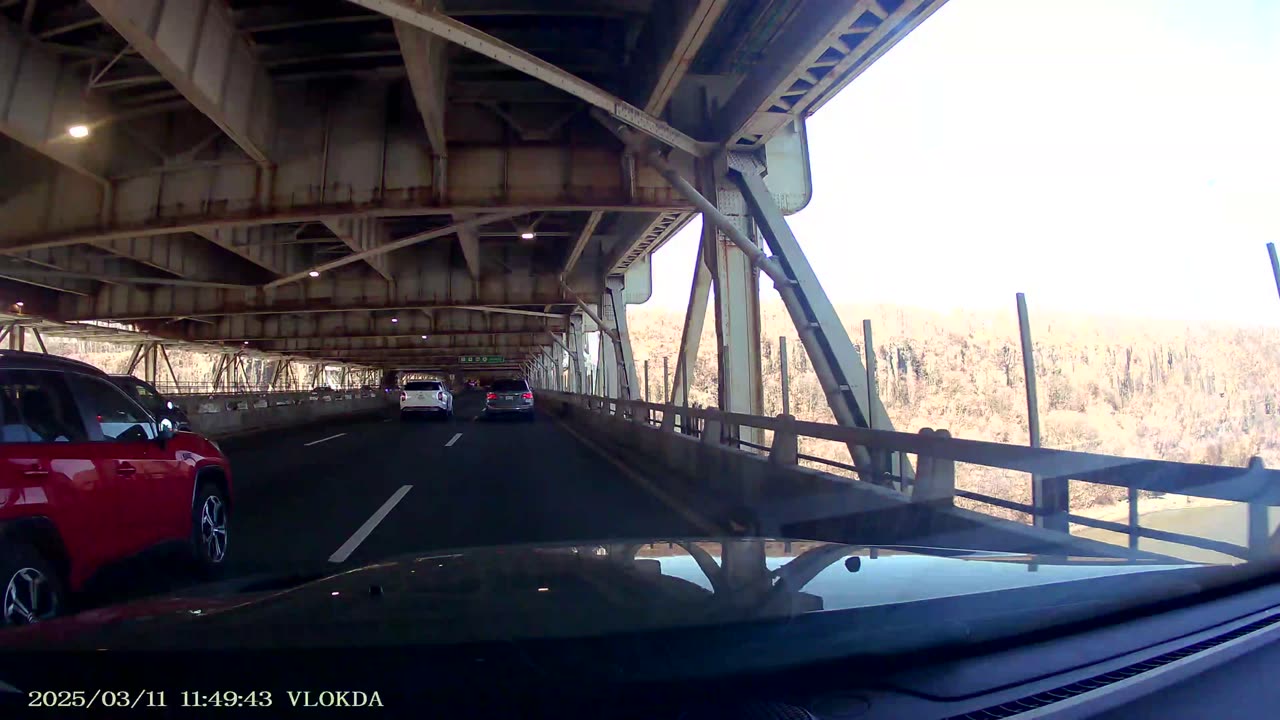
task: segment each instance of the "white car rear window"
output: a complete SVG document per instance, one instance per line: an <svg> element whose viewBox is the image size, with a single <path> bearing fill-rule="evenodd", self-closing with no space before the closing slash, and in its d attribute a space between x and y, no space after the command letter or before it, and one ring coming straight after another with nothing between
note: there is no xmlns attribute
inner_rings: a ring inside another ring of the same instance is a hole
<svg viewBox="0 0 1280 720"><path fill-rule="evenodd" d="M439 382L432 381L409 382L405 386L405 391L438 391L442 388Z"/></svg>

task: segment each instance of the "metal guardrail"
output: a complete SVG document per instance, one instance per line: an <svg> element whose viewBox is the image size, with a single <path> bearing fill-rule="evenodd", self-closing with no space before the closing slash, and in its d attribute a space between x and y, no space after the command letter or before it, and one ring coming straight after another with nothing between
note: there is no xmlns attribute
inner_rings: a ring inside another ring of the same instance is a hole
<svg viewBox="0 0 1280 720"><path fill-rule="evenodd" d="M168 394L164 396L195 414L252 409L292 405L310 402L330 402L357 399L381 397L384 393L377 390L348 389L322 393L315 393L304 391L266 392L251 392Z"/></svg>
<svg viewBox="0 0 1280 720"><path fill-rule="evenodd" d="M1267 508L1280 505L1280 471L1268 469L1256 458L1245 468L1144 459L953 438L947 432L924 429L919 434L849 427L797 420L789 417L766 417L630 400L539 390L539 394L596 412L635 422L642 426L699 437L700 441L764 451L764 446L739 441L743 426L774 432L773 443L767 450L770 461L793 465L799 460L811 460L854 471L860 480L882 485L894 480L898 490L916 499L936 500L960 497L1027 514L1038 519L1054 517L1058 524L1036 523L1067 532L1070 523L1126 534L1133 549L1141 537L1211 550L1247 560L1266 554L1271 543ZM1038 497L1030 505L954 488L954 464L958 462L1026 473L1038 475L1052 483L1083 482L1128 488L1130 505L1129 525L1074 515L1060 497L1056 506ZM1248 507L1248 546L1243 546L1186 534L1143 527L1137 522L1136 502L1139 490L1245 503ZM797 438L806 437L862 446L872 451L903 453L916 456L917 471L914 478L897 478L865 468L798 453Z"/></svg>

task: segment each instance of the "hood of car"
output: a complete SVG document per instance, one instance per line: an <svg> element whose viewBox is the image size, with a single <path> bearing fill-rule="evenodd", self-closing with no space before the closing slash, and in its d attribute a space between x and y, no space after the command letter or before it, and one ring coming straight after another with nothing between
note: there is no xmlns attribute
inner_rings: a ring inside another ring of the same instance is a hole
<svg viewBox="0 0 1280 720"><path fill-rule="evenodd" d="M732 538L485 547L408 556L324 575L244 579L194 588L182 594L100 609L46 623L0 632L0 646L37 646L44 648L144 649L229 648L436 644L522 639L575 638L794 618L833 611L895 607L928 601L1029 589L1077 588L1084 581L1127 576L1173 578L1194 565L1088 557L1057 558L921 547L858 547L812 541Z"/></svg>

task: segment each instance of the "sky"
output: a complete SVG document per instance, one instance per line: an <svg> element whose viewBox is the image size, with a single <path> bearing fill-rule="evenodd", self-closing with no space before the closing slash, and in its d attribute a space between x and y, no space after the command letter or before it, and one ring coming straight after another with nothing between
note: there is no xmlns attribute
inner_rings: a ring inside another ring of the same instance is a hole
<svg viewBox="0 0 1280 720"><path fill-rule="evenodd" d="M814 195L808 206L787 219L830 297L835 303L894 303L941 309L1014 309L1014 293L1025 292L1032 310L1280 326L1280 302L1264 244L1280 237L1280 0L951 0L808 120ZM700 224L697 219L654 255L654 305L682 309L687 301ZM764 281L762 298L777 298L771 282Z"/></svg>

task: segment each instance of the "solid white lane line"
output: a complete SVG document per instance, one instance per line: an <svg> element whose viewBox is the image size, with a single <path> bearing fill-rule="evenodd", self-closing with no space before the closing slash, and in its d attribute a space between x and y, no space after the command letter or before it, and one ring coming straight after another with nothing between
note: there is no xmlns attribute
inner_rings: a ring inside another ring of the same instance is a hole
<svg viewBox="0 0 1280 720"><path fill-rule="evenodd" d="M552 416L552 420L565 432L619 470L619 472L650 493L707 535L725 535L724 531L709 520L662 489L623 462L580 434L559 418Z"/></svg>
<svg viewBox="0 0 1280 720"><path fill-rule="evenodd" d="M338 563L345 561L373 531L411 489L413 485L403 485L376 511L355 532L352 536L329 557L329 562Z"/></svg>
<svg viewBox="0 0 1280 720"><path fill-rule="evenodd" d="M348 433L344 432L324 438L310 442L304 444L304 446L311 446L344 436Z"/></svg>
<svg viewBox="0 0 1280 720"><path fill-rule="evenodd" d="M445 444L445 447L449 447L453 446L456 441L461 437L462 437L462 433L458 432Z"/></svg>

